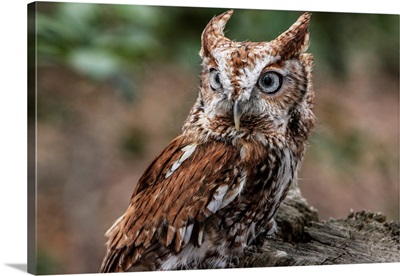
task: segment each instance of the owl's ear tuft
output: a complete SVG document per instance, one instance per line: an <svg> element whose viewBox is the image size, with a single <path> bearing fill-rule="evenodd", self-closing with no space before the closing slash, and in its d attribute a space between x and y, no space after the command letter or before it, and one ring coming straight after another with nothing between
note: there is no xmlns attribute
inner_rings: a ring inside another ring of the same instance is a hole
<svg viewBox="0 0 400 276"><path fill-rule="evenodd" d="M221 14L212 18L205 28L201 36L202 46L200 51L200 55L202 58L207 57L212 57L211 53L213 49L217 47L221 42L226 42L230 40L224 36L224 28L234 11L233 10L229 10Z"/></svg>
<svg viewBox="0 0 400 276"><path fill-rule="evenodd" d="M308 27L311 17L311 13L306 12L298 18L298 20L286 31L280 35L274 40L271 43L283 60L292 59L290 58L296 57L305 52L309 48L310 39Z"/></svg>

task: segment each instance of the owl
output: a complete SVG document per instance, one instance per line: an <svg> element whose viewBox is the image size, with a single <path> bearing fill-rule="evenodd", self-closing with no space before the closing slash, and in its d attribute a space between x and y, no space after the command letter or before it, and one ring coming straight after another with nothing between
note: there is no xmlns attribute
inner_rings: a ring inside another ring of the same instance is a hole
<svg viewBox="0 0 400 276"><path fill-rule="evenodd" d="M126 271L133 266L140 266L152 270L162 270L220 268L232 267L233 263L242 257L247 250L275 231L274 215L287 194L289 186L295 183L305 151L308 138L316 120L313 113L314 95L311 70L313 65L312 55L305 52L309 45L309 13L305 13L286 31L270 42L237 42L225 37L223 30L234 11L230 10L211 19L201 35L201 48L200 53L203 67L198 96L183 126L181 134L170 142L148 167L139 180L125 212L106 233L107 240L107 251L100 272Z"/></svg>

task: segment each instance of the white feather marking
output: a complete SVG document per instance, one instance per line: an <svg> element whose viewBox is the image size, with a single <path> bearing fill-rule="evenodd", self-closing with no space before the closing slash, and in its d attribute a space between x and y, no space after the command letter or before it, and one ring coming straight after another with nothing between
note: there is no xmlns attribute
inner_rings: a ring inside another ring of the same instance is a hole
<svg viewBox="0 0 400 276"><path fill-rule="evenodd" d="M180 159L181 162L185 161L188 157L189 158L196 148L198 146L195 144L190 144L192 145L188 145L183 148L182 149L182 150L184 153Z"/></svg>
<svg viewBox="0 0 400 276"><path fill-rule="evenodd" d="M242 236L236 236L234 240L235 243L238 243L242 241Z"/></svg>
<svg viewBox="0 0 400 276"><path fill-rule="evenodd" d="M168 178L171 174L172 176L173 171L170 170L166 173L165 178Z"/></svg>
<svg viewBox="0 0 400 276"><path fill-rule="evenodd" d="M222 203L220 207L220 209L225 207L226 206L236 198L241 192L246 182L246 178L247 178L246 174L244 174L240 181L238 186L228 192L227 192L222 201Z"/></svg>
<svg viewBox="0 0 400 276"><path fill-rule="evenodd" d="M195 150L197 146L196 144L190 144L181 149L183 152L182 156L176 161L173 164L164 177L167 178L172 175L172 173L176 171L184 161L188 159L193 153Z"/></svg>
<svg viewBox="0 0 400 276"><path fill-rule="evenodd" d="M218 201L214 200L213 200L207 205L207 209L213 213L215 213L218 209L219 205Z"/></svg>
<svg viewBox="0 0 400 276"><path fill-rule="evenodd" d="M225 196L227 189L228 191L228 186L226 185L219 187L216 191L213 196L213 198L207 206L207 209L213 213L214 213L218 210L219 210L222 203L223 197Z"/></svg>
<svg viewBox="0 0 400 276"><path fill-rule="evenodd" d="M275 254L276 257L279 258L286 257L288 254L284 251L276 251Z"/></svg>
<svg viewBox="0 0 400 276"><path fill-rule="evenodd" d="M183 240L184 234L185 236L186 228L187 227L181 227L178 231L181 239Z"/></svg>
<svg viewBox="0 0 400 276"><path fill-rule="evenodd" d="M170 170L172 172L174 172L181 164L180 160L179 160L175 162L172 166Z"/></svg>
<svg viewBox="0 0 400 276"><path fill-rule="evenodd" d="M186 227L186 231L185 234L183 238L183 243L184 245L188 243L190 239L192 233L193 225L194 224L190 224Z"/></svg>
<svg viewBox="0 0 400 276"><path fill-rule="evenodd" d="M198 245L201 245L203 241L203 230L200 230L198 234Z"/></svg>
<svg viewBox="0 0 400 276"><path fill-rule="evenodd" d="M279 174L280 175L282 175L276 183L274 183L274 187L278 187L278 191L276 195L274 200L275 204L272 207L268 219L270 219L272 214L274 214L276 209L278 208L280 202L283 200L282 197L284 193L290 184L291 182L292 175L291 164L292 156L288 148L285 148L283 152L284 154L284 160L283 164L280 169Z"/></svg>
<svg viewBox="0 0 400 276"><path fill-rule="evenodd" d="M183 246L182 245L184 236L186 231L186 227L185 226L180 228L179 228L176 234L176 240L179 241L179 247Z"/></svg>

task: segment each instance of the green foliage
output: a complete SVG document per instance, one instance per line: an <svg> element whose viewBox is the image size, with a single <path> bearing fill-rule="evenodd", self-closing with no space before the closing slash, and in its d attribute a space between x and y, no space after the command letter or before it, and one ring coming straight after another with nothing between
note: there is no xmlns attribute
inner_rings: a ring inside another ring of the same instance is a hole
<svg viewBox="0 0 400 276"><path fill-rule="evenodd" d="M368 65L377 69L386 70L382 73L388 73L394 76L398 76L399 58L398 48L399 46L399 15L365 14L339 13L314 13L310 30L312 34L311 52L316 56L319 63L324 63L328 66L323 69L327 69L337 77L346 77L350 66L353 61L351 56L362 56L367 61L372 59ZM371 64L377 62L379 64Z"/></svg>
<svg viewBox="0 0 400 276"><path fill-rule="evenodd" d="M133 10L130 6L112 5L102 5L70 3L51 4L47 2L39 5L57 5L53 13L38 13L37 20L38 53L39 61L56 62L62 63L83 74L96 79L102 79L115 76L122 70L133 68L145 57L159 52L160 46L154 34L154 22L159 10L143 6Z"/></svg>
<svg viewBox="0 0 400 276"><path fill-rule="evenodd" d="M324 160L329 162L337 169L351 173L351 170L362 165L362 161L363 161L367 152L367 146L370 141L366 141L366 136L359 130L353 128L349 128L343 133L333 135L323 134L316 132L311 138L311 144L316 147L311 147L310 152L316 160Z"/></svg>
<svg viewBox="0 0 400 276"><path fill-rule="evenodd" d="M145 150L145 147L147 139L146 134L141 130L137 128L130 128L125 134L122 138L120 146L121 152L122 152L128 157L140 157L144 154Z"/></svg>
<svg viewBox="0 0 400 276"><path fill-rule="evenodd" d="M163 48L157 37L156 30L157 23L161 13L161 9L142 6L110 5L104 5L76 3L38 3L39 9L37 16L37 50L39 66L56 63L69 68L78 73L97 81L109 80L121 93L124 99L131 101L135 99L136 89L135 76L146 59L162 56ZM44 10L51 10L46 12L40 12L40 7Z"/></svg>
<svg viewBox="0 0 400 276"><path fill-rule="evenodd" d="M201 33L204 27L213 16L227 9L144 6L132 5L65 3L38 3L39 11L37 15L38 60L40 66L50 63L59 63L82 75L97 81L107 80L120 91L123 98L130 103L137 98L135 77L141 73L144 68L156 65L161 62L174 62L192 70L199 67L200 59L198 55ZM371 76L377 73L398 79L399 69L399 15L335 13L314 12L310 26L311 36L310 52L314 54L316 70L325 77L346 79L355 59L361 57L363 68L369 68ZM285 30L297 19L301 12L250 10L237 10L225 30L227 37L238 40L264 41L273 39ZM331 150L336 163L356 162L363 149L362 134L355 132L341 134L342 139L315 136ZM134 154L139 154L138 149L142 146L141 133L133 133L124 140L122 147ZM55 110L53 118L68 118L62 108L61 111Z"/></svg>
<svg viewBox="0 0 400 276"><path fill-rule="evenodd" d="M58 272L62 270L60 268L61 262L61 261L56 258L54 252L50 252L43 250L39 250L37 256L37 275L40 275L53 274Z"/></svg>
<svg viewBox="0 0 400 276"><path fill-rule="evenodd" d="M80 73L96 79L103 79L112 77L126 71L139 71L143 64L158 61L177 61L195 68L201 62L197 55L200 48L200 36L204 27L211 17L227 9L171 7L73 3L38 3L39 6L50 7L51 12L38 12L37 19L38 51L39 61L53 61L60 62ZM348 68L348 57L355 52L378 54L382 57L379 65L390 73L395 75L398 71L399 19L398 15L388 15L323 13L315 12L310 27L312 34L311 50L318 61L327 65L327 69L338 76L345 76ZM240 40L253 40L257 41L271 40L289 27L301 13L299 12L250 10L236 10L235 16L228 24L226 30L227 36Z"/></svg>

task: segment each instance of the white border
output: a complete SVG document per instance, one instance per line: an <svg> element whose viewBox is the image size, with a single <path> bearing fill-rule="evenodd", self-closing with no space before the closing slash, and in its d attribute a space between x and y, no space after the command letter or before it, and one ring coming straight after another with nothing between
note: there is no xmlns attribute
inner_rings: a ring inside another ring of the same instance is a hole
<svg viewBox="0 0 400 276"><path fill-rule="evenodd" d="M26 219L27 197L26 187L27 171L26 161L27 145L26 119L27 113L26 90L27 82L26 78L27 42L26 38L27 14L27 4L31 1L15 0L1 1L1 40L0 45L1 65L0 134L0 160L1 184L0 201L1 207L0 226L0 275L25 275L26 273L12 267L8 264L24 264L27 260L27 226ZM361 1L338 0L334 1L297 0L271 1L248 0L244 1L212 0L174 1L124 1L120 0L112 3L183 6L245 8L279 10L299 10L396 14L400 14L400 5L397 0ZM400 271L400 263L395 264L367 265L345 265L310 267L294 267L236 270L209 270L205 273L220 274L264 273L322 275L320 274L344 275L348 274L379 275L388 274L394 271ZM189 272L166 272L161 275L175 275L179 273L195 275L202 275L206 271L193 271ZM110 3L110 1L53 1L56 2L75 2ZM73 275L86 275L84 274L69 274ZM142 275L151 275L149 274L138 273Z"/></svg>

